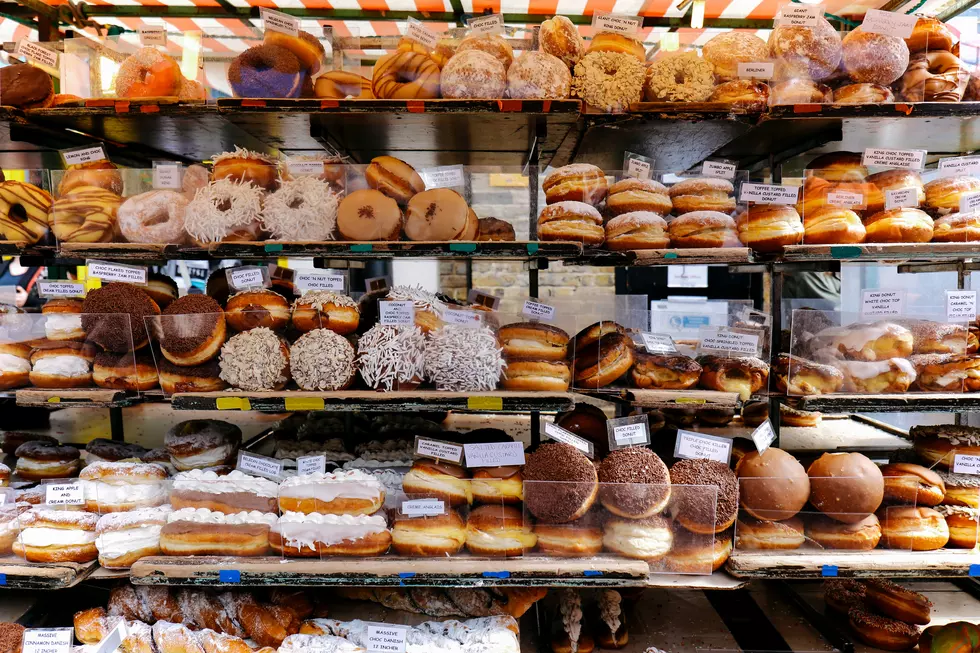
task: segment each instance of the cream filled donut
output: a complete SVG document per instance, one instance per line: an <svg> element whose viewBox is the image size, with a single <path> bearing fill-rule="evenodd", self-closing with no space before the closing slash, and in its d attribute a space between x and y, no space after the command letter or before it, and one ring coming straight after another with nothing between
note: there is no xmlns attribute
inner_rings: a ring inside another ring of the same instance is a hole
<svg viewBox="0 0 980 653"><path fill-rule="evenodd" d="M235 469L222 477L213 471L194 469L178 473L173 479L170 502L174 509L195 508L202 508L226 514L236 514L243 511L278 512L278 483L264 478L251 476Z"/></svg>
<svg viewBox="0 0 980 653"><path fill-rule="evenodd" d="M269 530L279 520L275 514L256 511L242 512L230 515L205 509L186 508L169 513L167 523L161 531L160 548L165 555L210 555L255 556L266 554L269 549Z"/></svg>
<svg viewBox="0 0 980 653"><path fill-rule="evenodd" d="M295 476L285 479L279 487L279 505L283 512L313 513L347 515L366 515L375 513L384 505L385 491L377 478L360 470L342 470L342 471Z"/></svg>
<svg viewBox="0 0 980 653"><path fill-rule="evenodd" d="M95 346L71 341L49 342L43 347L36 347L31 354L31 370L29 375L32 385L41 388L71 388L91 386L93 381L92 376L92 365L95 355Z"/></svg>
<svg viewBox="0 0 980 653"><path fill-rule="evenodd" d="M121 462L96 462L85 467L79 475L83 488L86 509L90 512L105 513L128 511L139 508L160 506L167 501L166 471L157 465L145 463Z"/></svg>
<svg viewBox="0 0 980 653"><path fill-rule="evenodd" d="M234 460L241 442L242 433L238 427L219 420L200 419L181 422L175 425L166 433L164 443L170 455L172 464L179 470L183 471L225 464Z"/></svg>
<svg viewBox="0 0 980 653"><path fill-rule="evenodd" d="M113 513L102 516L96 524L96 544L100 565L107 568L127 568L141 558L160 554L160 534L168 515L172 510L169 505L150 508L144 508L122 513Z"/></svg>
<svg viewBox="0 0 980 653"><path fill-rule="evenodd" d="M640 519L628 519L613 517L607 519L603 525L603 544L606 549L625 557L645 560L649 562L661 560L670 552L673 541L673 533L668 519L658 515Z"/></svg>
<svg viewBox="0 0 980 653"><path fill-rule="evenodd" d="M269 537L273 551L289 556L306 557L317 557L323 555L358 556L369 556L384 555L391 543L391 535L384 515L321 514L317 513L285 512L270 530Z"/></svg>
<svg viewBox="0 0 980 653"><path fill-rule="evenodd" d="M31 562L76 562L81 563L93 561L98 557L98 550L95 544L98 515L84 512L39 509L29 511L20 516L22 530L17 540L13 545L13 553Z"/></svg>
<svg viewBox="0 0 980 653"><path fill-rule="evenodd" d="M85 336L81 316L83 302L79 299L65 298L56 298L46 302L42 308L42 314L45 315L44 321L45 337L49 340L57 341L68 340L84 340Z"/></svg>
<svg viewBox="0 0 980 653"><path fill-rule="evenodd" d="M31 364L30 359L31 347L25 344L17 343L0 344L0 390L6 390L28 385L30 381Z"/></svg>
<svg viewBox="0 0 980 653"><path fill-rule="evenodd" d="M17 458L16 473L24 480L38 481L47 479L66 478L71 478L77 475L80 468L80 451L74 447L57 445L39 441L24 443L17 448L15 454Z"/></svg>

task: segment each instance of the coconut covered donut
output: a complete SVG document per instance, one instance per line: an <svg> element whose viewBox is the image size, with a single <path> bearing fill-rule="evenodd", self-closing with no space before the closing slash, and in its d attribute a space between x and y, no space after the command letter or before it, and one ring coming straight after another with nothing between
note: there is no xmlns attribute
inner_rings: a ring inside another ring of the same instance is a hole
<svg viewBox="0 0 980 653"><path fill-rule="evenodd" d="M120 206L117 214L120 232L128 242L139 243L154 243L177 244L183 243L187 237L184 229L185 215L189 200L181 193L170 190L156 190L131 197Z"/></svg>
<svg viewBox="0 0 980 653"><path fill-rule="evenodd" d="M506 69L495 57L481 50L472 49L457 52L441 71L441 93L444 98L459 99L478 99L501 98L506 87Z"/></svg>
<svg viewBox="0 0 980 653"><path fill-rule="evenodd" d="M693 52L684 52L667 55L653 62L648 68L644 90L645 98L649 101L688 102L699 102L707 100L714 90L714 69L711 63L703 59Z"/></svg>
<svg viewBox="0 0 980 653"><path fill-rule="evenodd" d="M644 65L633 56L614 52L597 51L588 53L575 65L571 91L589 105L609 113L626 111L631 103L642 100L644 73Z"/></svg>
<svg viewBox="0 0 980 653"><path fill-rule="evenodd" d="M314 176L303 176L291 181L283 181L278 190L265 197L261 220L265 229L273 239L291 241L317 241L334 240L339 202L339 196L331 190L330 184Z"/></svg>
<svg viewBox="0 0 980 653"><path fill-rule="evenodd" d="M213 243L232 238L238 233L252 233L261 216L261 190L249 182L238 182L225 178L216 180L207 186L198 190L194 198L187 206L185 221L185 230L197 243Z"/></svg>
<svg viewBox="0 0 980 653"><path fill-rule="evenodd" d="M545 52L537 51L527 51L512 64L507 72L507 87L509 97L523 99L562 99L568 97L571 87L571 75L566 65L558 58Z"/></svg>

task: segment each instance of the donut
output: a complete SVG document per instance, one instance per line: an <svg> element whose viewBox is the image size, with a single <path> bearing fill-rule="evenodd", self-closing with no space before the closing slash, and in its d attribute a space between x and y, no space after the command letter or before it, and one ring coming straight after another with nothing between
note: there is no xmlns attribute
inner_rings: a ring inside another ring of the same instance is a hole
<svg viewBox="0 0 980 653"><path fill-rule="evenodd" d="M206 100L207 94L205 88L202 83L195 80L191 80L181 77L178 85L177 94L178 100Z"/></svg>
<svg viewBox="0 0 980 653"><path fill-rule="evenodd" d="M440 88L440 70L437 64L425 54L411 51L399 51L382 57L374 65L372 77L372 91L375 97L381 99L429 99L438 97Z"/></svg>
<svg viewBox="0 0 980 653"><path fill-rule="evenodd" d="M120 66L114 83L117 96L123 98L141 98L175 96L182 76L179 65L175 59L153 47L143 47L125 59Z"/></svg>
<svg viewBox="0 0 980 653"><path fill-rule="evenodd" d="M791 79L784 82L779 83L771 87L770 102L774 105L802 104L813 103L827 103L833 101L833 95L831 90L828 86L805 79Z"/></svg>
<svg viewBox="0 0 980 653"><path fill-rule="evenodd" d="M442 97L452 99L481 99L502 97L507 84L507 70L494 56L483 51L474 49L462 50L462 44L457 52L442 69L440 81Z"/></svg>
<svg viewBox="0 0 980 653"><path fill-rule="evenodd" d="M489 34L487 35L470 35L464 38L457 47L454 57L469 51L481 51L495 58L501 65L506 73L513 61L513 50L509 43L501 36L497 34Z"/></svg>
<svg viewBox="0 0 980 653"><path fill-rule="evenodd" d="M263 43L280 47L290 51L299 61L303 69L310 75L314 75L319 71L321 61L325 55L325 49L319 41L310 33L301 31L295 36L267 29L264 34Z"/></svg>
<svg viewBox="0 0 980 653"><path fill-rule="evenodd" d="M120 232L128 242L139 243L151 243L182 244L186 238L184 227L184 217L189 200L181 193L170 190L155 190L128 198L119 208L117 213Z"/></svg>
<svg viewBox="0 0 980 653"><path fill-rule="evenodd" d="M106 190L120 196L123 191L123 182L121 173L113 163L104 159L80 164L69 165L57 187L57 195L61 196L79 187L90 186Z"/></svg>
<svg viewBox="0 0 980 653"><path fill-rule="evenodd" d="M92 186L81 186L60 197L52 204L49 216L50 226L59 242L79 242L92 243L112 241L116 229L117 212L121 203L121 198L112 192Z"/></svg>
<svg viewBox="0 0 980 653"><path fill-rule="evenodd" d="M48 232L48 217L54 198L46 191L31 184L13 180L0 182L0 240L25 241L31 245L37 242Z"/></svg>
<svg viewBox="0 0 980 653"><path fill-rule="evenodd" d="M545 52L537 51L527 51L513 63L507 71L507 93L509 97L517 99L561 99L569 96L571 88L571 74L562 60Z"/></svg>
<svg viewBox="0 0 980 653"><path fill-rule="evenodd" d="M566 16L554 16L553 18L543 21L540 26L539 35L539 50L557 58L567 67L571 69L584 55L586 50L584 41L573 23Z"/></svg>
<svg viewBox="0 0 980 653"><path fill-rule="evenodd" d="M633 56L614 52L589 52L575 65L572 86L573 94L581 99L588 105L607 113L619 113L628 110L630 105L642 99L645 75L644 65Z"/></svg>
<svg viewBox="0 0 980 653"><path fill-rule="evenodd" d="M212 243L236 239L255 240L257 236L257 227L261 212L261 203L262 191L250 182L238 182L226 178L216 180L207 186L198 190L193 200L187 204L185 215L185 231L198 244Z"/></svg>
<svg viewBox="0 0 980 653"><path fill-rule="evenodd" d="M864 31L861 27L857 27L846 35L842 41L843 51L843 66L850 78L855 82L888 85L902 77L909 63L909 50L903 39L889 35Z"/></svg>
<svg viewBox="0 0 980 653"><path fill-rule="evenodd" d="M740 79L731 81L718 85L707 100L713 102L721 102L729 104L737 108L760 111L768 105L769 88L767 84L750 79Z"/></svg>
<svg viewBox="0 0 980 653"><path fill-rule="evenodd" d="M466 233L471 213L465 199L457 192L448 188L437 188L416 193L409 201L406 209L404 231L407 238L414 241L442 241L459 239L468 240L473 239L463 237Z"/></svg>
<svg viewBox="0 0 980 653"><path fill-rule="evenodd" d="M644 96L647 101L686 102L704 102L711 96L714 89L714 70L712 64L698 56L695 52L669 53L648 66L644 87Z"/></svg>
<svg viewBox="0 0 980 653"><path fill-rule="evenodd" d="M236 97L257 98L300 98L304 78L303 67L296 55L281 46L269 44L250 47L235 58L228 69L228 80Z"/></svg>
<svg viewBox="0 0 980 653"><path fill-rule="evenodd" d="M955 38L952 33L943 22L933 17L919 15L911 35L904 40L911 54L925 51L951 51Z"/></svg>
<svg viewBox="0 0 980 653"><path fill-rule="evenodd" d="M402 212L395 200L388 197L379 190L369 189L361 189L350 193L340 202L337 212L337 229L342 239L352 241L379 241L398 240L402 226Z"/></svg>
<svg viewBox="0 0 980 653"><path fill-rule="evenodd" d="M774 79L781 80L792 79L821 81L831 77L837 70L842 58L841 36L825 18L820 17L813 26L796 26L784 25L776 26L769 35L768 43L770 56L775 62Z"/></svg>
<svg viewBox="0 0 980 653"><path fill-rule="evenodd" d="M857 84L850 84L839 88L834 91L834 102L838 104L876 104L894 102L894 95L889 87L873 83L859 83Z"/></svg>
<svg viewBox="0 0 980 653"><path fill-rule="evenodd" d="M280 171L278 161L266 155L235 146L234 151L222 153L213 157L213 168L212 177L214 181L225 179L237 182L248 182L262 189L270 191L274 190L279 186Z"/></svg>
<svg viewBox="0 0 980 653"><path fill-rule="evenodd" d="M645 62L645 50L642 44L633 37L622 34L607 32L596 34L595 33L589 43L587 53L598 52L609 52L628 55L641 62Z"/></svg>
<svg viewBox="0 0 980 653"><path fill-rule="evenodd" d="M226 319L221 307L215 300L206 295L190 294L173 301L164 311L159 321L160 327L159 341L163 357L174 364L183 367L200 365L212 359L218 354L226 336Z"/></svg>
<svg viewBox="0 0 980 653"><path fill-rule="evenodd" d="M753 32L733 30L716 35L702 46L702 57L713 66L715 75L723 82L738 79L738 64L743 63L756 63L768 61L769 55L768 44Z"/></svg>
<svg viewBox="0 0 980 653"><path fill-rule="evenodd" d="M314 81L314 92L317 97L322 98L341 99L351 97L363 99L373 99L374 95L371 86L371 81L354 73L334 70L321 74Z"/></svg>
<svg viewBox="0 0 980 653"><path fill-rule="evenodd" d="M45 108L51 106L55 96L53 82L50 76L44 70L29 64L15 64L0 68L0 104L25 109Z"/></svg>
<svg viewBox="0 0 980 653"><path fill-rule="evenodd" d="M920 52L911 56L906 73L895 83L896 91L901 99L914 102L930 101L941 102L961 102L970 78L970 73L961 60L949 52L941 51L926 52Z"/></svg>

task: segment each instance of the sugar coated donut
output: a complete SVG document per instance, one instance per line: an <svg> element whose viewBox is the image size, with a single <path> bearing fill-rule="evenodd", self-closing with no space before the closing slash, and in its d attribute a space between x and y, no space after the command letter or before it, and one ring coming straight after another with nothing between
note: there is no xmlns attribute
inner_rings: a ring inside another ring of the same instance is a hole
<svg viewBox="0 0 980 653"><path fill-rule="evenodd" d="M31 244L35 243L43 237L48 229L48 216L53 200L49 193L36 186L26 183L12 180L0 182L0 240L25 241Z"/></svg>
<svg viewBox="0 0 980 653"><path fill-rule="evenodd" d="M139 98L175 96L182 77L179 66L175 59L153 47L143 47L122 62L115 80L116 96L127 98Z"/></svg>
<svg viewBox="0 0 980 653"><path fill-rule="evenodd" d="M184 220L188 200L183 194L170 190L155 190L128 198L118 209L118 219L120 231L127 241L137 243L154 243L179 244L185 241Z"/></svg>
<svg viewBox="0 0 980 653"><path fill-rule="evenodd" d="M114 235L118 209L121 203L121 197L109 191L91 186L82 186L62 196L52 204L49 216L50 226L59 242L110 242Z"/></svg>
<svg viewBox="0 0 980 653"><path fill-rule="evenodd" d="M887 85L902 77L909 63L909 49L903 39L885 34L867 32L858 27L846 35L842 42L843 50L843 65L849 76L854 82Z"/></svg>
<svg viewBox="0 0 980 653"><path fill-rule="evenodd" d="M501 36L497 34L490 34L485 36L477 35L472 35L468 36L461 41L456 50L456 56L463 52L470 51L481 51L490 55L496 59L503 67L505 72L513 62L513 50L509 43Z"/></svg>
<svg viewBox="0 0 980 653"><path fill-rule="evenodd" d="M440 85L440 70L437 64L427 55L411 51L399 51L380 58L374 66L372 78L372 90L375 97L383 99L427 99L439 97Z"/></svg>
<svg viewBox="0 0 980 653"><path fill-rule="evenodd" d="M444 98L459 99L472 99L502 98L506 86L506 70L502 64L490 54L480 50L471 49L457 52L441 71L441 93Z"/></svg>
<svg viewBox="0 0 980 653"><path fill-rule="evenodd" d="M303 67L298 58L290 51L278 45L264 44L249 48L233 60L228 70L228 79L236 97L265 98L295 98L300 97L304 76Z"/></svg>
<svg viewBox="0 0 980 653"><path fill-rule="evenodd" d="M535 51L527 51L513 63L507 71L507 87L509 97L524 99L538 98L549 99L561 99L569 96L571 85L571 75L566 65L558 58L545 52Z"/></svg>
<svg viewBox="0 0 980 653"><path fill-rule="evenodd" d="M770 34L768 41L770 58L775 60L775 80L785 80L795 78L817 81L821 81L830 77L836 72L842 57L841 36L828 21L821 16L813 26L777 26Z"/></svg>
<svg viewBox="0 0 980 653"><path fill-rule="evenodd" d="M580 60L585 53L585 44L575 25L566 16L554 16L553 18L546 20L541 23L539 34L539 47L542 52L549 54L559 59L566 67L571 68Z"/></svg>

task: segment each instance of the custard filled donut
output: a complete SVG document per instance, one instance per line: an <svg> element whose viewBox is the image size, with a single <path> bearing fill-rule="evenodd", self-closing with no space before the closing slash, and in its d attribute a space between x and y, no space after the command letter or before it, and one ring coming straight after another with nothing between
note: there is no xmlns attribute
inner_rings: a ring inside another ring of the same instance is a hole
<svg viewBox="0 0 980 653"><path fill-rule="evenodd" d="M159 543L159 534L166 522L166 516L172 510L166 506L145 508L125 513L109 513L100 518L96 527L96 546L99 551L99 562L101 566L111 569L127 568L141 558L160 554Z"/></svg>
<svg viewBox="0 0 980 653"><path fill-rule="evenodd" d="M254 98L300 98L305 77L303 66L298 58L287 49L275 44L263 44L248 48L233 60L228 69L228 79L235 97Z"/></svg>
<svg viewBox="0 0 980 653"><path fill-rule="evenodd" d="M570 164L556 169L546 176L542 183L542 188L545 193L547 204L572 201L585 203L594 207L599 205L606 196L608 191L608 183L604 172L596 166L589 164Z"/></svg>
<svg viewBox="0 0 980 653"><path fill-rule="evenodd" d="M32 510L20 515L19 519L22 530L12 548L14 553L30 562L70 562L85 563L97 559L98 555L96 544L96 526L99 519L98 515L85 512L50 510Z"/></svg>
<svg viewBox="0 0 980 653"><path fill-rule="evenodd" d="M806 538L823 548L853 550L871 550L877 546L882 536L881 526L877 517L872 514L856 522L848 523L841 522L822 515L808 515L806 521Z"/></svg>
<svg viewBox="0 0 980 653"><path fill-rule="evenodd" d="M889 87L876 83L857 83L840 87L834 91L834 102L838 104L874 104L889 103L894 101L894 95Z"/></svg>
<svg viewBox="0 0 980 653"><path fill-rule="evenodd" d="M31 369L30 353L32 349L29 345L21 343L1 343L0 348L0 390L7 390L28 385L30 381L29 377Z"/></svg>
<svg viewBox="0 0 980 653"><path fill-rule="evenodd" d="M668 225L668 231L672 247L681 248L713 248L736 247L741 246L735 221L727 214L715 211L695 211L673 218Z"/></svg>
<svg viewBox="0 0 980 653"><path fill-rule="evenodd" d="M603 545L606 550L627 558L644 560L651 563L663 560L670 551L673 543L673 534L670 520L660 515L654 515L649 517L628 519L612 516L607 517L603 524Z"/></svg>
<svg viewBox="0 0 980 653"><path fill-rule="evenodd" d="M896 91L901 99L913 102L931 101L936 102L961 102L970 80L970 73L962 61L948 51L932 51L913 54L910 58L908 69L895 85Z"/></svg>
<svg viewBox="0 0 980 653"><path fill-rule="evenodd" d="M402 488L406 495L415 498L432 498L444 501L451 506L458 506L469 505L473 503L473 497L468 472L458 465L427 460L416 460L409 472L405 474L402 483Z"/></svg>
<svg viewBox="0 0 980 653"><path fill-rule="evenodd" d="M170 304L163 312L159 321L161 334L159 335L161 351L165 359L176 365L187 367L201 365L217 356L226 338L226 319L220 305L209 296L193 294L182 297Z"/></svg>
<svg viewBox="0 0 980 653"><path fill-rule="evenodd" d="M783 205L754 204L738 215L736 221L740 242L756 251L766 253L780 252L785 245L800 244L804 234L804 227L799 215L792 206Z"/></svg>
<svg viewBox="0 0 980 653"><path fill-rule="evenodd" d="M905 393L916 379L915 367L907 360L903 358L892 358L873 362L853 361L840 361L837 366L845 376L843 391L849 393L879 394L884 393Z"/></svg>
<svg viewBox="0 0 980 653"><path fill-rule="evenodd" d="M598 477L596 468L592 461L573 446L562 443L544 443L526 457L526 463L523 471L524 481L525 507L541 523L562 524L580 519L587 513L595 501L598 493Z"/></svg>
<svg viewBox="0 0 980 653"><path fill-rule="evenodd" d="M474 470L471 488L475 502L487 504L517 504L523 502L523 479L520 466L506 466L482 468Z"/></svg>
<svg viewBox="0 0 980 653"><path fill-rule="evenodd" d="M117 212L122 200L118 195L110 191L92 186L80 186L67 193L62 194L53 203L48 217L52 232L60 242L76 242L89 243L112 242L116 231Z"/></svg>
<svg viewBox="0 0 980 653"><path fill-rule="evenodd" d="M440 88L443 99L486 99L503 97L507 84L507 67L489 53L476 49L463 49L468 39L461 43L456 53L442 69L440 77Z"/></svg>
<svg viewBox="0 0 980 653"><path fill-rule="evenodd" d="M865 242L866 234L866 229L860 217L851 209L827 205L807 212L803 222L804 231L803 244L848 244Z"/></svg>
<svg viewBox="0 0 980 653"><path fill-rule="evenodd" d="M605 244L608 249L618 250L660 249L668 247L670 243L667 222L658 214L645 211L638 211L619 215L613 218L605 226Z"/></svg>
<svg viewBox="0 0 980 653"><path fill-rule="evenodd" d="M920 176L916 171L908 170L887 170L867 176L867 184L871 187L865 195L865 215L872 215L885 209L885 195L888 190L915 189L917 207L925 203L925 195L923 183Z"/></svg>
<svg viewBox="0 0 980 653"><path fill-rule="evenodd" d="M933 238L934 221L923 211L913 208L897 208L879 212L865 219L866 242L877 243L923 243L928 242Z"/></svg>
<svg viewBox="0 0 980 653"><path fill-rule="evenodd" d="M532 550L537 542L537 538L532 531L532 524L525 520L521 510L512 506L494 505L483 505L472 510L467 517L466 528L466 548L471 554L496 557L503 556L521 556Z"/></svg>
<svg viewBox="0 0 980 653"><path fill-rule="evenodd" d="M290 557L353 556L383 556L389 549L392 539L384 515L368 515L332 514L285 512L270 529L269 540L273 552Z"/></svg>
<svg viewBox="0 0 980 653"><path fill-rule="evenodd" d="M881 505L884 494L884 480L880 469L867 457L859 453L824 453L808 467L807 472L810 479L810 495L809 500L813 507L835 520L845 523L857 523L869 516Z"/></svg>
<svg viewBox="0 0 980 653"><path fill-rule="evenodd" d="M800 548L805 541L804 528L804 522L798 517L794 517L781 521L769 521L759 520L749 517L740 517L735 528L735 548L742 550L792 550Z"/></svg>
<svg viewBox="0 0 980 653"><path fill-rule="evenodd" d="M49 193L34 185L18 181L0 181L0 240L22 241L32 244L36 243L47 233L49 224L49 213L54 200Z"/></svg>
<svg viewBox="0 0 980 653"><path fill-rule="evenodd" d="M962 213L953 213L935 219L933 239L934 242L973 242L980 241L980 211L971 211Z"/></svg>
<svg viewBox="0 0 980 653"><path fill-rule="evenodd" d="M154 507L167 503L167 472L158 465L139 462L96 462L88 465L80 473L85 499L86 511L98 513L124 512L141 508Z"/></svg>
<svg viewBox="0 0 980 653"><path fill-rule="evenodd" d="M634 363L634 348L631 339L623 334L613 333L581 349L576 349L574 360L574 381L576 386L595 389L607 386L626 374Z"/></svg>
<svg viewBox="0 0 980 653"><path fill-rule="evenodd" d="M181 244L185 241L184 218L189 199L182 193L170 190L156 190L131 197L121 204L117 213L119 228L122 235L128 242L147 243Z"/></svg>
<svg viewBox="0 0 980 653"><path fill-rule="evenodd" d="M518 357L558 361L566 359L568 351L569 337L567 333L561 329L541 322L518 322L501 327L498 332L498 339L503 349L503 353L507 358Z"/></svg>
<svg viewBox="0 0 980 653"><path fill-rule="evenodd" d="M768 84L750 79L742 79L726 82L717 86L708 99L709 102L720 102L728 104L735 108L739 108L748 111L762 111L768 104L770 91Z"/></svg>
<svg viewBox="0 0 980 653"><path fill-rule="evenodd" d="M793 456L778 448L771 447L761 454L754 450L745 454L736 465L735 472L739 480L739 492L741 508L749 515L757 519L764 520L782 521L795 516L804 506L809 498L810 490L809 478L804 468Z"/></svg>
<svg viewBox="0 0 980 653"><path fill-rule="evenodd" d="M808 104L816 104L833 102L833 94L830 88L824 84L800 78L795 78L770 86L770 104L775 105Z"/></svg>
<svg viewBox="0 0 980 653"><path fill-rule="evenodd" d="M932 508L911 506L885 506L878 510L878 516L881 523L883 547L889 548L916 551L926 551L940 549L949 541L949 530L945 519L942 514Z"/></svg>
<svg viewBox="0 0 980 653"><path fill-rule="evenodd" d="M914 426L909 430L914 440L914 448L917 455L928 465L947 469L953 467L954 454L973 455L980 455L980 430L974 427L950 425L937 426Z"/></svg>
<svg viewBox="0 0 980 653"><path fill-rule="evenodd" d="M683 180L671 186L668 191L672 204L674 214L679 215L700 211L728 213L733 212L737 206L733 195L734 187L730 181L723 179L704 177Z"/></svg>
<svg viewBox="0 0 980 653"><path fill-rule="evenodd" d="M775 378L775 386L778 391L795 396L805 396L834 393L839 391L844 382L844 377L840 370L830 365L824 365L786 354L780 354L777 359L772 371Z"/></svg>
<svg viewBox="0 0 980 653"><path fill-rule="evenodd" d="M859 83L889 85L901 77L909 64L909 49L903 39L885 34L868 32L857 26L845 36L842 41L843 53L842 66L852 80Z"/></svg>
<svg viewBox="0 0 980 653"><path fill-rule="evenodd" d="M598 554L603 549L603 533L597 513L592 512L577 520L560 524L549 524L540 521L534 524L533 531L537 538L536 551L548 555L559 557L586 557Z"/></svg>
<svg viewBox="0 0 980 653"><path fill-rule="evenodd" d="M842 45L840 35L829 22L821 15L812 26L800 26L784 25L776 26L770 34L768 41L770 59L775 60L775 79L787 79L798 78L804 80L822 81L832 76L837 70L842 58Z"/></svg>
<svg viewBox="0 0 980 653"><path fill-rule="evenodd" d="M60 197L69 193L76 189L84 187L92 187L105 190L117 196L121 195L123 191L123 184L122 175L114 163L105 159L78 164L69 165L59 182L56 194Z"/></svg>
<svg viewBox="0 0 980 653"><path fill-rule="evenodd" d="M955 176L953 177L942 177L929 182L924 186L925 198L925 206L939 215L959 211L961 201L964 196L980 192L980 179L969 176Z"/></svg>
<svg viewBox="0 0 980 653"><path fill-rule="evenodd" d="M229 326L238 331L242 332L261 327L277 330L285 328L290 323L290 310L288 301L281 295L271 290L263 289L259 290L244 290L230 297L225 307L225 317Z"/></svg>
<svg viewBox="0 0 980 653"><path fill-rule="evenodd" d="M431 99L439 96L440 82L440 70L435 61L425 54L411 51L397 51L380 58L374 65L372 77L372 90L374 97L381 99Z"/></svg>
<svg viewBox="0 0 980 653"><path fill-rule="evenodd" d="M210 470L194 469L177 473L173 478L170 502L174 509L195 508L205 508L212 511L229 515L252 510L273 513L279 511L279 505L277 501L278 485L275 481L259 477L250 476L238 470L233 470L229 473L221 476Z"/></svg>
<svg viewBox="0 0 980 653"><path fill-rule="evenodd" d="M919 465L907 463L892 463L880 467L884 480L884 499L890 502L924 506L936 506L943 501L945 494L945 485L941 477L935 472Z"/></svg>
<svg viewBox="0 0 980 653"><path fill-rule="evenodd" d="M811 167L806 172L807 176L804 183L796 205L797 211L805 217L820 209L828 206L841 207L842 202L831 195L835 193L845 193L857 196L856 200L850 198L847 205L842 207L858 211L863 211L869 196L874 195L876 190L872 185L862 181L833 181L823 178L825 174L829 176L837 176L837 172L821 170Z"/></svg>
<svg viewBox="0 0 980 653"><path fill-rule="evenodd" d="M454 510L448 509L446 513L433 516L409 517L399 513L395 516L391 532L392 540L392 547L397 554L405 556L421 556L425 557L454 555L461 551L466 541L466 527L460 515Z"/></svg>
<svg viewBox="0 0 980 653"><path fill-rule="evenodd" d="M36 346L31 353L29 377L31 384L39 388L65 389L90 386L93 382L91 365L94 361L97 348L88 343L47 341L42 345Z"/></svg>
<svg viewBox="0 0 980 653"><path fill-rule="evenodd" d="M606 208L609 213L615 216L628 213L643 212L653 213L662 216L669 214L672 209L672 203L666 187L656 181L632 178L626 178L615 183L609 187L606 202Z"/></svg>
<svg viewBox="0 0 980 653"><path fill-rule="evenodd" d="M980 358L967 354L921 354L910 357L909 362L916 368L916 385L920 390L930 392L969 392L980 390Z"/></svg>
<svg viewBox="0 0 980 653"><path fill-rule="evenodd" d="M561 60L568 68L572 68L585 53L586 49L584 41L573 23L565 16L557 15L542 22L540 28L539 37L539 46L540 50Z"/></svg>
<svg viewBox="0 0 980 653"><path fill-rule="evenodd" d="M894 322L879 322L871 324L856 323L842 327L830 327L817 333L811 343L811 352L827 348L850 360L863 361L876 361L907 357L913 352L914 338L910 330Z"/></svg>
<svg viewBox="0 0 980 653"><path fill-rule="evenodd" d="M578 201L562 201L550 204L543 209L538 217L537 228L537 237L543 241L563 241L567 240L581 242L587 245L601 245L605 238L602 216L592 205Z"/></svg>
<svg viewBox="0 0 980 653"><path fill-rule="evenodd" d="M980 508L980 476L954 473L940 469L937 465L937 472L944 482L945 490L943 505L966 507L976 509Z"/></svg>
<svg viewBox="0 0 980 653"><path fill-rule="evenodd" d="M703 369L696 361L689 357L681 355L672 355L650 354L637 350L634 354L634 365L630 371L630 378L634 386L643 389L670 389L685 390L697 385Z"/></svg>
<svg viewBox="0 0 980 653"><path fill-rule="evenodd" d="M337 228L343 240L354 241L387 241L398 240L402 227L402 213L396 201L378 190L370 189L360 189L350 193L340 201L337 213Z"/></svg>
<svg viewBox="0 0 980 653"><path fill-rule="evenodd" d="M974 549L980 540L980 509L943 504L935 507L945 518L950 535L947 545L955 548Z"/></svg>
<svg viewBox="0 0 980 653"><path fill-rule="evenodd" d="M682 459L672 465L669 471L670 482L674 486L717 486L717 504L715 504L715 492L707 492L712 488L698 487L673 487L671 493L672 515L679 524L689 531L700 534L713 534L722 532L732 526L736 519L739 503L739 483L733 471L724 463L703 459Z"/></svg>
<svg viewBox="0 0 980 653"><path fill-rule="evenodd" d="M291 317L293 327L297 330L304 333L320 328L326 328L340 335L347 335L356 331L360 320L360 314L356 303L348 296L333 292L325 291L312 291L306 293L294 302Z"/></svg>
<svg viewBox="0 0 980 653"><path fill-rule="evenodd" d="M698 362L703 369L700 378L699 383L702 388L727 392L738 392L742 401L748 400L750 396L765 387L769 377L769 365L757 358L744 356L728 358L712 355L698 357Z"/></svg>
<svg viewBox="0 0 980 653"><path fill-rule="evenodd" d="M611 452L598 467L598 478L602 484L599 495L600 502L607 511L615 515L629 519L640 519L659 514L667 507L671 493L669 472L661 459L652 450L636 447L628 447Z"/></svg>
<svg viewBox="0 0 980 653"><path fill-rule="evenodd" d="M391 156L380 156L372 159L364 174L369 187L376 190L393 199L399 204L404 205L416 194L425 190L425 183L415 169L406 162Z"/></svg>
<svg viewBox="0 0 980 653"><path fill-rule="evenodd" d="M20 478L30 481L41 481L47 479L70 478L77 476L80 466L80 453L78 449L68 446L64 446L37 441L23 443L16 449L15 454L17 461L15 471Z"/></svg>
<svg viewBox="0 0 980 653"><path fill-rule="evenodd" d="M924 51L951 51L956 40L949 28L940 20L933 17L919 15L910 37L905 39L906 45L911 53L916 53Z"/></svg>
<svg viewBox="0 0 980 653"><path fill-rule="evenodd" d="M849 625L861 641L875 648L892 651L902 651L914 648L919 641L920 635L919 629L914 626L898 620L880 616L871 612L858 608L852 608L848 614Z"/></svg>

